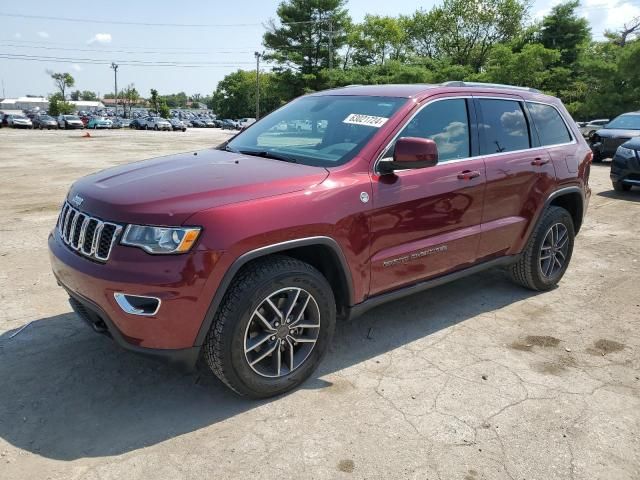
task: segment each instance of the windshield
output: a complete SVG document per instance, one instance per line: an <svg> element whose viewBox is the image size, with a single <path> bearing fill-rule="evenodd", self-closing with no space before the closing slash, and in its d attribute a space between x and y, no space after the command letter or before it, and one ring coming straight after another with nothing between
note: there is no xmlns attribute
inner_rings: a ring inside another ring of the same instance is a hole
<svg viewBox="0 0 640 480"><path fill-rule="evenodd" d="M282 156L307 165L331 167L343 164L353 158L378 130L407 100L402 98L355 96L327 96L304 97L292 102L262 119L230 141L227 146L228 150L274 156Z"/></svg>
<svg viewBox="0 0 640 480"><path fill-rule="evenodd" d="M79 120L81 119L77 116L71 115L66 115L63 117L67 120Z"/></svg>
<svg viewBox="0 0 640 480"><path fill-rule="evenodd" d="M606 125L606 128L611 129L625 129L640 130L640 115L630 115L621 115L616 118Z"/></svg>

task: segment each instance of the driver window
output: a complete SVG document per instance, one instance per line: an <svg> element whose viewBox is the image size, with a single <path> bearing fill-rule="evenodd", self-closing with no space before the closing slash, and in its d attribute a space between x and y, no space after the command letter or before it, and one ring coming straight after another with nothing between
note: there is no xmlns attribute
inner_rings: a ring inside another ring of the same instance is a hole
<svg viewBox="0 0 640 480"><path fill-rule="evenodd" d="M452 160L470 157L469 123L466 103L466 99L451 99L437 101L426 106L408 123L400 133L398 137L414 137L433 139L438 147L438 162L441 163ZM394 144L385 153L386 158L393 157Z"/></svg>

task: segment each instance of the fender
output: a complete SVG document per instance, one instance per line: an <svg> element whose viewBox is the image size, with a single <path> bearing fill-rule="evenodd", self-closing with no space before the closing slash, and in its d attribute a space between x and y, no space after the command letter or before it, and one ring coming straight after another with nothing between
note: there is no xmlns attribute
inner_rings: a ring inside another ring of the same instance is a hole
<svg viewBox="0 0 640 480"><path fill-rule="evenodd" d="M258 258L299 247L307 246L320 245L329 247L335 254L339 262L346 279L349 303L351 306L353 303L353 288L351 275L351 271L343 252L337 241L329 237L323 236L316 236L297 239L283 242L258 248L247 252L238 257L232 264L224 275L222 280L216 291L205 316L195 341L194 346L199 346L203 345L217 311L227 290L235 276L242 267L249 262Z"/></svg>

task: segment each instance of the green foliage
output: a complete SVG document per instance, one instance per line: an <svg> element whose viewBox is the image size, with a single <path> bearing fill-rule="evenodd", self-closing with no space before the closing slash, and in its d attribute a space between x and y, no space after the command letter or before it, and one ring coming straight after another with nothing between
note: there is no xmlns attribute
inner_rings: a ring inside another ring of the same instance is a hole
<svg viewBox="0 0 640 480"><path fill-rule="evenodd" d="M63 114L70 114L74 113L75 109L74 105L70 103L65 101L61 93L57 93L52 95L49 99L49 103L48 114L54 117Z"/></svg>
<svg viewBox="0 0 640 480"><path fill-rule="evenodd" d="M167 101L162 100L160 104L158 109L159 113L162 118L168 118L170 115L170 109L166 102Z"/></svg>
<svg viewBox="0 0 640 480"><path fill-rule="evenodd" d="M329 37L331 37L334 55L334 65L339 64L339 59L336 53L345 45L347 28L350 23L348 14L345 8L346 0L284 0L277 8L277 14L281 25L277 27L273 20L263 39L264 45L269 51L265 56L265 60L270 60L284 67L292 68L302 74L313 74L329 66Z"/></svg>
<svg viewBox="0 0 640 480"><path fill-rule="evenodd" d="M540 36L539 34L540 41L546 48L557 50L561 53L561 61L563 65L571 64L577 61L581 51L586 47L590 39L590 29L586 19L577 16L576 11L580 3L579 0L571 0L567 2L557 5L552 9L550 14L545 17L542 22Z"/></svg>
<svg viewBox="0 0 640 480"><path fill-rule="evenodd" d="M150 92L150 100L149 98L152 107L156 113L158 113L159 103L159 98L158 91L155 89L151 89Z"/></svg>
<svg viewBox="0 0 640 480"><path fill-rule="evenodd" d="M231 118L254 117L256 104L256 72L239 70L226 76L218 85L216 90L213 94L211 108L222 118ZM283 90L277 90L284 85L274 85L275 74L260 73L259 77L260 85L260 109L263 113L271 111L280 106L285 99L291 99Z"/></svg>
<svg viewBox="0 0 640 480"><path fill-rule="evenodd" d="M628 27L619 32L608 32L606 41L592 42L588 21L577 15L578 0L570 0L556 6L539 22L526 24L529 0L446 0L431 9L397 17L366 15L361 23L352 23L345 8L345 0L284 0L278 8L277 13L282 26L272 25L264 40L268 58L280 65L274 73L260 73L261 112L265 113L300 95L318 90L354 84L421 83L438 83L451 80L463 80L500 83L532 87L561 98L575 118L584 120L595 117L613 117L623 112L640 108L640 39L633 40ZM255 109L255 72L238 71L224 77L208 105L223 117L253 116ZM334 68L328 69L328 19L333 26Z"/></svg>
<svg viewBox="0 0 640 480"><path fill-rule="evenodd" d="M65 93L67 88L71 88L75 85L75 81L71 74L65 72L61 73L56 73L51 71L47 71L47 72L53 80L55 85L60 91L62 97L62 101L66 99Z"/></svg>

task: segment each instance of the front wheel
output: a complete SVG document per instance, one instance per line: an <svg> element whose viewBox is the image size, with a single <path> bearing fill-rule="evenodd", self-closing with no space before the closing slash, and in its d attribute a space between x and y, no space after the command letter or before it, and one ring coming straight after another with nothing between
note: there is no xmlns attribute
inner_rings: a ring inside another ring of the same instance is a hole
<svg viewBox="0 0 640 480"><path fill-rule="evenodd" d="M625 184L620 181L613 181L612 184L615 191L620 192L626 192L631 190L631 185Z"/></svg>
<svg viewBox="0 0 640 480"><path fill-rule="evenodd" d="M292 258L278 255L257 260L242 268L227 291L217 312L205 342L204 353L207 363L216 376L237 393L255 398L265 398L286 392L298 386L312 374L319 364L332 338L335 327L336 307L332 289L323 275L310 265Z"/></svg>
<svg viewBox="0 0 640 480"><path fill-rule="evenodd" d="M568 211L558 206L550 206L543 214L542 218L532 234L526 247L518 261L511 266L511 275L514 281L527 288L537 291L543 291L553 289L563 276L570 262L574 244L575 232L572 218Z"/></svg>

